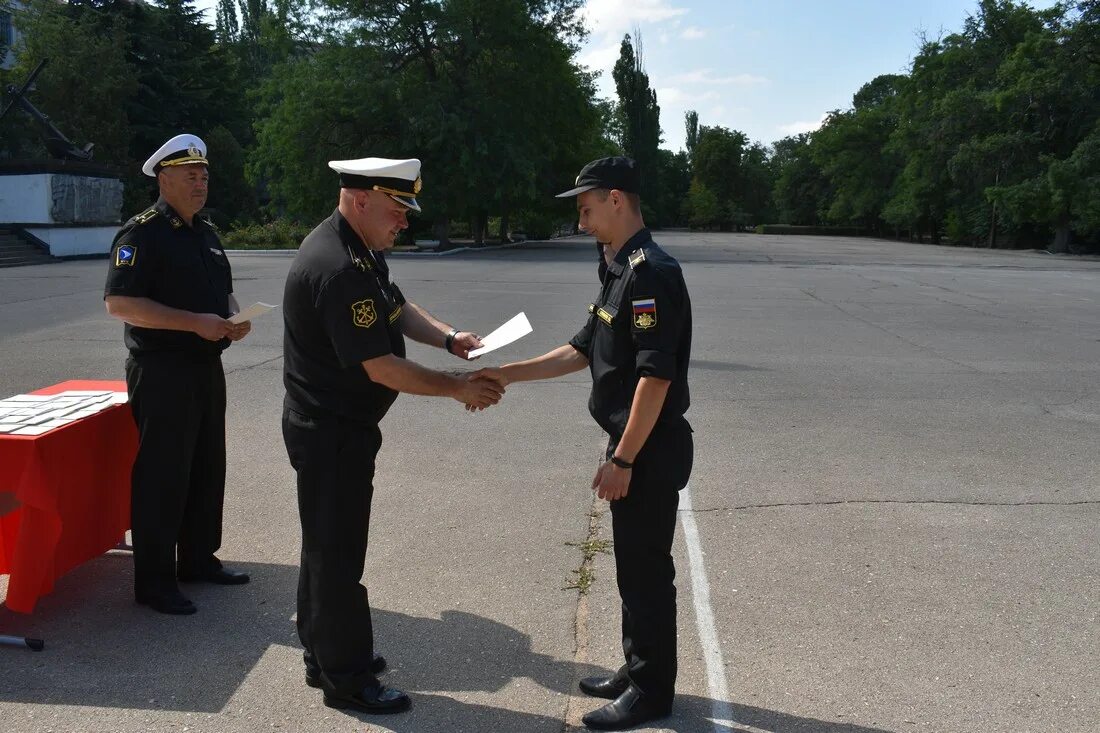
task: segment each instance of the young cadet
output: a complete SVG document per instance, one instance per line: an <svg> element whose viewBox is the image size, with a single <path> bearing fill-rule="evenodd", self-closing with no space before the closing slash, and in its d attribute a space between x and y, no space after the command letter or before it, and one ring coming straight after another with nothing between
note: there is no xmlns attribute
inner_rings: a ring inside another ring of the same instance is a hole
<svg viewBox="0 0 1100 733"><path fill-rule="evenodd" d="M613 700L582 718L589 728L617 730L670 714L677 668L674 566L671 551L676 522L679 490L687 484L693 460L692 429L684 417L689 405L687 377L692 331L690 298L678 263L653 241L640 213L640 179L634 160L614 156L594 161L583 167L574 188L558 197L576 196L580 227L602 242L608 259L598 299L590 306L587 321L571 342L537 358L503 366L499 372L505 383L558 377L588 367L594 380L588 408L598 424L610 435L605 462L597 469L591 487L610 502L617 580L622 603L622 638L625 663L612 677L582 679L580 689L589 695Z"/></svg>

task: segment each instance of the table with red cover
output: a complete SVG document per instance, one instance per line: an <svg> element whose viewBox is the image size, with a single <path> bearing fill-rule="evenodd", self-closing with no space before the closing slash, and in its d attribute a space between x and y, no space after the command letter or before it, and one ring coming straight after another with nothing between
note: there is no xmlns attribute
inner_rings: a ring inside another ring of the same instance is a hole
<svg viewBox="0 0 1100 733"><path fill-rule="evenodd" d="M0 574L10 574L5 605L13 611L31 613L38 599L52 591L55 581L75 567L115 547L124 536L130 521L130 476L137 449L137 433L129 404L118 404L37 436L0 435L0 492L12 493L20 506L0 518ZM125 382L72 380L30 393L36 395L53 395L70 390L126 391Z"/></svg>

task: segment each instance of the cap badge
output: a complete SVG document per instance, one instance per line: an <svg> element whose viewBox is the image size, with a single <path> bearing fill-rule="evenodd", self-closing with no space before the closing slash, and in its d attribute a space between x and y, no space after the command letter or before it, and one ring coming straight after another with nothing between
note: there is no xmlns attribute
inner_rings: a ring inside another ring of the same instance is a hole
<svg viewBox="0 0 1100 733"><path fill-rule="evenodd" d="M422 179L418 176L414 183L413 187L413 191L414 195L418 195L420 193L422 186Z"/></svg>
<svg viewBox="0 0 1100 733"><path fill-rule="evenodd" d="M189 156L194 157L202 157L200 149L192 142L189 146L187 150Z"/></svg>

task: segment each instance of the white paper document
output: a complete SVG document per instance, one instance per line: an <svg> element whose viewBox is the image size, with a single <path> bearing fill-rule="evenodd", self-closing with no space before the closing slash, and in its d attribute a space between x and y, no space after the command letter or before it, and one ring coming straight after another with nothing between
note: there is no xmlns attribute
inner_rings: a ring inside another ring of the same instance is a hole
<svg viewBox="0 0 1100 733"><path fill-rule="evenodd" d="M100 391L81 391L73 390L54 395L16 395L0 400L0 434L37 436L102 411L117 404L125 403L128 395L124 392Z"/></svg>
<svg viewBox="0 0 1100 733"><path fill-rule="evenodd" d="M500 327L481 339L483 346L469 352L470 359L495 350L512 343L532 332L533 330L524 312L521 312Z"/></svg>
<svg viewBox="0 0 1100 733"><path fill-rule="evenodd" d="M260 302L256 302L228 319L231 323L238 324L252 320L272 310L278 306Z"/></svg>

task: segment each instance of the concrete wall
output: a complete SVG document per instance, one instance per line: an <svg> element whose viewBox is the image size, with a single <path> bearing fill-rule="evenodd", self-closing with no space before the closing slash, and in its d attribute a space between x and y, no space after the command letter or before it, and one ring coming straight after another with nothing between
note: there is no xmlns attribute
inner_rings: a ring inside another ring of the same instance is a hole
<svg viewBox="0 0 1100 733"><path fill-rule="evenodd" d="M50 255L57 257L65 257L109 254L114 235L118 232L119 226L88 227L26 227L25 231L30 233L48 245Z"/></svg>
<svg viewBox="0 0 1100 733"><path fill-rule="evenodd" d="M23 175L8 175L0 176L0 223L48 224L53 222L51 215L52 203L50 173L36 173Z"/></svg>

